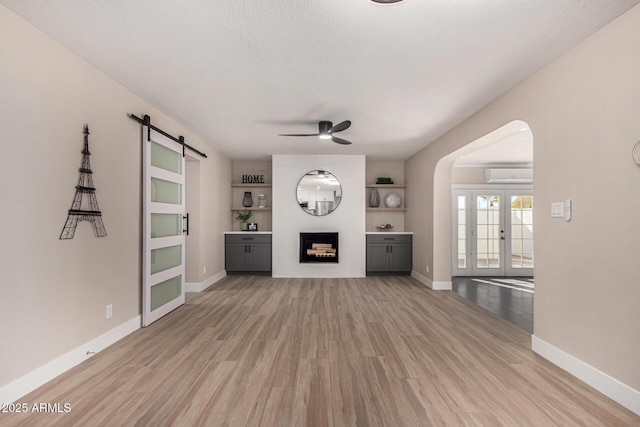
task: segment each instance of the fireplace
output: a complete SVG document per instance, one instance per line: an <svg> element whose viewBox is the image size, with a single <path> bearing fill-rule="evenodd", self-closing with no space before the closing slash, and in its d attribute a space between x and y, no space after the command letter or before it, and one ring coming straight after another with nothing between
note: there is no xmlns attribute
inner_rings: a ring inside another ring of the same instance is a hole
<svg viewBox="0 0 640 427"><path fill-rule="evenodd" d="M338 263L338 232L316 232L314 233L300 233L300 252L299 263Z"/></svg>

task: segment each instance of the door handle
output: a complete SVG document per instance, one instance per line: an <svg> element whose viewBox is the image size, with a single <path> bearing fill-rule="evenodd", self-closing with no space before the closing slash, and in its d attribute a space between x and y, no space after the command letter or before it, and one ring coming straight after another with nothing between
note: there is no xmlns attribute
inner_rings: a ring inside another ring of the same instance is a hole
<svg viewBox="0 0 640 427"><path fill-rule="evenodd" d="M186 213L186 216L183 216L183 220L186 219L186 229L182 229L183 233L186 232L187 237L189 234L189 213Z"/></svg>

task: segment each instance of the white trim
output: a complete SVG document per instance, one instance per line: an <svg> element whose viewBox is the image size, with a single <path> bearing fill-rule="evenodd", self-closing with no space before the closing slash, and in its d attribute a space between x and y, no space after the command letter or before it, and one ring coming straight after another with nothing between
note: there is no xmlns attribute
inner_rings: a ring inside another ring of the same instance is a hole
<svg viewBox="0 0 640 427"><path fill-rule="evenodd" d="M434 281L432 289L435 290L447 290L451 291L452 289L452 282L450 281Z"/></svg>
<svg viewBox="0 0 640 427"><path fill-rule="evenodd" d="M532 350L538 354L597 390L633 412L640 415L640 391L636 390L603 372L543 340L532 334Z"/></svg>
<svg viewBox="0 0 640 427"><path fill-rule="evenodd" d="M141 316L136 316L103 334L56 358L36 369L6 385L0 388L0 404L13 402L29 393L77 365L88 359L100 351L111 345L135 331L141 328Z"/></svg>
<svg viewBox="0 0 640 427"><path fill-rule="evenodd" d="M435 282L423 275L412 269L411 276L412 277L431 289L434 290L452 290L452 281L437 281Z"/></svg>
<svg viewBox="0 0 640 427"><path fill-rule="evenodd" d="M411 273L411 277L412 277L423 284L431 289L433 289L432 280L412 269Z"/></svg>
<svg viewBox="0 0 640 427"><path fill-rule="evenodd" d="M201 292L203 291L215 283L223 279L227 274L225 270L221 271L199 283L185 283L185 292Z"/></svg>

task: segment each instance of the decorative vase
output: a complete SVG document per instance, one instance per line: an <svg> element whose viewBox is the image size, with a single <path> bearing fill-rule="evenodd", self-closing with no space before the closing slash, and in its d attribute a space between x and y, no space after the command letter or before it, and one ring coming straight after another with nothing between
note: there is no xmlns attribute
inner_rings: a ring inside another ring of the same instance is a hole
<svg viewBox="0 0 640 427"><path fill-rule="evenodd" d="M244 195L243 201L242 203L244 207L252 207L253 205L252 193L250 192L245 192Z"/></svg>
<svg viewBox="0 0 640 427"><path fill-rule="evenodd" d="M401 204L401 199L399 195L395 193L388 194L385 200L385 205L389 208L399 208Z"/></svg>
<svg viewBox="0 0 640 427"><path fill-rule="evenodd" d="M259 208L266 208L267 200L266 195L264 194L259 194L258 199L259 204L258 205Z"/></svg>
<svg viewBox="0 0 640 427"><path fill-rule="evenodd" d="M240 226L241 231L247 231L249 230L248 223L246 222L242 222L241 221Z"/></svg>
<svg viewBox="0 0 640 427"><path fill-rule="evenodd" d="M380 203L380 199L378 190L374 188L371 193L369 204L370 207L379 207Z"/></svg>

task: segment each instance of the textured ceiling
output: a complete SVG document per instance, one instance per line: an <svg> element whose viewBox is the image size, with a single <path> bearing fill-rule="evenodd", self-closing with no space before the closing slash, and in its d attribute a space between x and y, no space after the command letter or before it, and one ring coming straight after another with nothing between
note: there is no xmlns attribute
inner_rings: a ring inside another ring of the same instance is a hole
<svg viewBox="0 0 640 427"><path fill-rule="evenodd" d="M125 1L71 0L0 0L3 4L156 107L176 119L233 159L261 158L273 154L364 154L377 158L403 159L412 155L520 81L634 5L640 0L410 0L394 6L375 5L365 0L325 0L306 2L295 0L192 0L188 1L150 0ZM354 124L338 136L353 141L353 145L344 146L310 137L281 137L277 133L314 133L319 120L339 122L348 119Z"/></svg>

